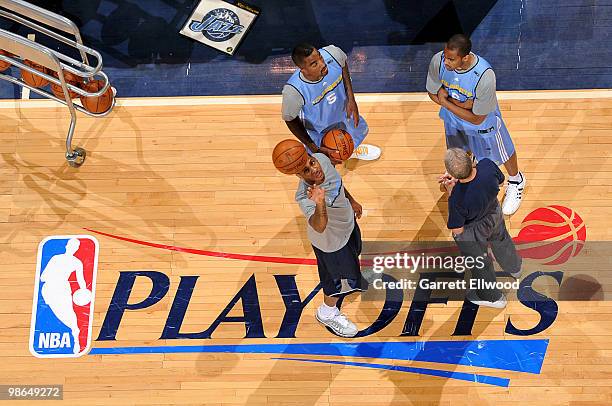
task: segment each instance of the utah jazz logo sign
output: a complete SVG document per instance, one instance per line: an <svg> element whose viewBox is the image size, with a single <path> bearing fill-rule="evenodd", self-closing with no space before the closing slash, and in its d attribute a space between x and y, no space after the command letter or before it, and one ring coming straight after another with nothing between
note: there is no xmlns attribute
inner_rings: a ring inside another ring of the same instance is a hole
<svg viewBox="0 0 612 406"><path fill-rule="evenodd" d="M223 8L219 8L210 11L203 19L202 21L192 21L189 27L193 32L200 32L207 38L212 41L219 42L227 40L231 38L236 34L242 32L244 26L240 25L240 21L238 17L233 11Z"/></svg>
<svg viewBox="0 0 612 406"><path fill-rule="evenodd" d="M236 1L232 3L221 0L202 0L196 8L179 33L219 50L232 55L239 44L259 13L257 8L247 5L241 1Z"/></svg>

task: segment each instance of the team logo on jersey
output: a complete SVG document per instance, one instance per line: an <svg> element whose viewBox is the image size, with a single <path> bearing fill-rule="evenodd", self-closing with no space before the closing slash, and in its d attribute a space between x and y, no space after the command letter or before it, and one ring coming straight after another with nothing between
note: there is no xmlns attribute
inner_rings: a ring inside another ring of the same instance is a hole
<svg viewBox="0 0 612 406"><path fill-rule="evenodd" d="M335 93L336 92L334 92L327 94L326 99L328 104L331 105L336 101L337 97Z"/></svg>
<svg viewBox="0 0 612 406"><path fill-rule="evenodd" d="M35 281L29 347L32 354L37 357L77 357L86 353L90 348L98 253L98 242L93 236L53 236L45 238L39 245Z"/></svg>
<svg viewBox="0 0 612 406"><path fill-rule="evenodd" d="M200 32L208 39L215 42L220 42L225 41L233 37L237 34L242 32L244 26L240 24L240 21L238 15L232 11L225 8L217 8L207 13L201 21L192 21L189 27L193 32Z"/></svg>

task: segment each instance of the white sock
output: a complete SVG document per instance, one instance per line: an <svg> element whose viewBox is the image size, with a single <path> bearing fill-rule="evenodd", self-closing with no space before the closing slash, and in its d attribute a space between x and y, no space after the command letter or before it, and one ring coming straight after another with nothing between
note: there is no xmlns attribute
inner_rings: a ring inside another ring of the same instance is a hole
<svg viewBox="0 0 612 406"><path fill-rule="evenodd" d="M319 316L324 319L329 319L337 315L339 312L338 308L335 306L328 306L324 303L319 306L318 311Z"/></svg>
<svg viewBox="0 0 612 406"><path fill-rule="evenodd" d="M519 183L523 181L523 176L521 172L520 171L516 174L518 175L510 176L508 177L509 181L517 182Z"/></svg>

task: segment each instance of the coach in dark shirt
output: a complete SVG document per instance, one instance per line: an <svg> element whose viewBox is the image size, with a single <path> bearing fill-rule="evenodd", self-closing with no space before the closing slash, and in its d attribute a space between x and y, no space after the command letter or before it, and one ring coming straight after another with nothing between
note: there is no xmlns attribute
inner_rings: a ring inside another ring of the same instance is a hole
<svg viewBox="0 0 612 406"><path fill-rule="evenodd" d="M514 277L520 276L522 262L516 251L514 244L506 228L501 208L497 199L499 187L504 182L504 176L494 162L488 159L482 159L474 168L471 159L463 149L452 148L446 151L445 164L447 172L439 180L449 193L448 206L449 215L447 224L463 256L468 257L481 257L483 261L476 261L471 270L473 279L479 279L478 288L468 291L466 298L476 304L490 307L503 308L506 304L506 300L502 292L495 288L487 287L485 282L496 282L496 277L491 258L486 252L489 246L502 269Z"/></svg>

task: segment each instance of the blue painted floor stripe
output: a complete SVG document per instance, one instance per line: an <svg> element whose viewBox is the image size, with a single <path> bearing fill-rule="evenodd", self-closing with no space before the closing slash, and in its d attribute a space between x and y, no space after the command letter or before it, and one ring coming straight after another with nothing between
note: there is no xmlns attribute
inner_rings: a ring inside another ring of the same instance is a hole
<svg viewBox="0 0 612 406"><path fill-rule="evenodd" d="M321 363L354 366L403 372L434 376L486 384L503 387L508 387L510 380L506 378L469 373L422 368L381 364L331 360L304 359L296 358L272 358L276 360L287 360L305 362Z"/></svg>
<svg viewBox="0 0 612 406"><path fill-rule="evenodd" d="M90 353L94 355L103 354L185 353L247 353L338 356L430 362L458 365L464 365L539 374L543 363L549 341L545 339L527 340L515 340L438 341L406 342L369 342L347 343L311 343L265 344L213 345L130 347L93 348Z"/></svg>

